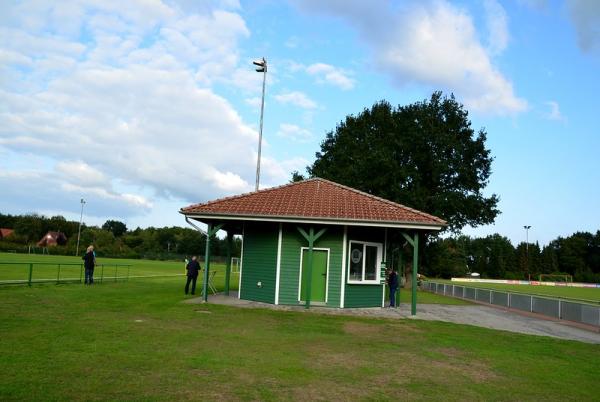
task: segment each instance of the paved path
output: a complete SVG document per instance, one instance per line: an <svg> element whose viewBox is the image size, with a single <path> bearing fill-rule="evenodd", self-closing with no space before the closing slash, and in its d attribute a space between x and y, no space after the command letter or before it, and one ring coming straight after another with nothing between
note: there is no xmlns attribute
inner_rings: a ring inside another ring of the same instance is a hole
<svg viewBox="0 0 600 402"><path fill-rule="evenodd" d="M398 309L380 308L343 309L319 307L312 307L308 310L301 306L277 306L269 304L238 299L236 294L232 292L231 297L221 294L209 296L209 303L222 304L250 308L265 308L289 311L297 311L311 313L335 314L389 318L401 318L440 321L471 325L506 331L559 338L596 344L600 344L600 333L578 328L559 321L549 320L523 315L502 309L480 305L463 305L419 304L417 308L417 315L413 317L410 313L410 305L404 304ZM202 298L195 298L184 301L188 303L202 303Z"/></svg>

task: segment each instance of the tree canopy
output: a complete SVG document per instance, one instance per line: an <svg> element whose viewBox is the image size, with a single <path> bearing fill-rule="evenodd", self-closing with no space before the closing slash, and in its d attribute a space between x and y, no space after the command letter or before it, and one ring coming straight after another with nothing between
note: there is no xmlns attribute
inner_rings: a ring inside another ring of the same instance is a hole
<svg viewBox="0 0 600 402"><path fill-rule="evenodd" d="M429 213L447 220L449 230L457 232L466 225L475 226L492 223L499 212L497 208L498 198L495 194L485 198L483 191L490 177L492 158L489 150L485 148L486 132L482 127L477 133L473 130L466 110L453 96L447 97L436 91L430 99L404 106L393 107L386 101L380 101L356 116L350 115L332 131L328 132L314 163L306 169L311 177L322 177ZM298 180L299 174L295 171L292 180Z"/></svg>

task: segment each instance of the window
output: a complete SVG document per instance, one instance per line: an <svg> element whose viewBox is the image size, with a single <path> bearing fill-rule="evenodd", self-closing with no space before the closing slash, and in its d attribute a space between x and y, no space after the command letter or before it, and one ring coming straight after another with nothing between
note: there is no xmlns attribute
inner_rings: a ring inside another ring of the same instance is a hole
<svg viewBox="0 0 600 402"><path fill-rule="evenodd" d="M380 262L382 258L382 244L378 243L373 243L350 241L348 269L348 283L380 284Z"/></svg>

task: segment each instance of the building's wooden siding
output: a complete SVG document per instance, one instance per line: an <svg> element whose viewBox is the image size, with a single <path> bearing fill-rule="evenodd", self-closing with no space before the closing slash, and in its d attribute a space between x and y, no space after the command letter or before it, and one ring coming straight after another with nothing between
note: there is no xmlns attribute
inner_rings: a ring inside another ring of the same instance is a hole
<svg viewBox="0 0 600 402"><path fill-rule="evenodd" d="M382 305L382 285L368 285L346 284L345 293L345 300L344 307L347 308L370 307L377 307Z"/></svg>
<svg viewBox="0 0 600 402"><path fill-rule="evenodd" d="M275 303L275 290L279 224L246 222L244 232L244 248L242 274L241 299ZM279 304L298 305L298 298L301 248L309 246L293 224L283 224L279 295ZM327 232L316 242L315 247L329 249L329 261L327 305L333 307L340 307L341 274L343 269L347 269L347 262L342 262L343 240L343 226L327 226ZM343 284L345 288L345 308L382 306L382 285L373 285ZM348 241L352 240L384 243L384 229L376 228L348 227ZM315 226L315 233L323 227ZM309 225L302 226L306 231ZM260 280L262 287L256 285Z"/></svg>
<svg viewBox="0 0 600 402"><path fill-rule="evenodd" d="M275 302L276 267L277 261L278 237L279 225L266 223L246 223L244 229L244 250L243 257L241 290L240 297L243 299L271 303ZM262 287L257 286L258 281L262 283Z"/></svg>
<svg viewBox="0 0 600 402"><path fill-rule="evenodd" d="M279 303L291 305L298 304L299 275L300 263L300 253L301 247L306 246L306 242L294 226L283 224L281 265L280 272Z"/></svg>
<svg viewBox="0 0 600 402"><path fill-rule="evenodd" d="M298 304L298 297L301 247L308 247L308 243L300 234L296 228L296 225L284 224L283 229L280 284L279 299L279 304ZM319 238L314 246L316 248L325 248L329 249L329 265L328 284L327 305L334 307L339 307L340 299L340 291L342 260L342 248L343 230L341 227L329 226L321 238ZM315 227L315 232L319 231L323 227ZM308 226L303 226L306 231Z"/></svg>

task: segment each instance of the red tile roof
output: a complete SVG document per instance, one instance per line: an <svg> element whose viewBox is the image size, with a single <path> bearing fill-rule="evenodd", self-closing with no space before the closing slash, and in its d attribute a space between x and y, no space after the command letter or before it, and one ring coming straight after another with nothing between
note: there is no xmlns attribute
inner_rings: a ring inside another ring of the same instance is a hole
<svg viewBox="0 0 600 402"><path fill-rule="evenodd" d="M10 236L14 231L13 229L4 228L0 228L0 239Z"/></svg>
<svg viewBox="0 0 600 402"><path fill-rule="evenodd" d="M300 220L344 222L371 223L409 224L431 226L440 228L446 224L444 220L417 210L320 178L314 178L303 181L263 190L215 200L182 208L180 212L188 217L201 216L208 218L211 216L249 218L264 218L269 221L278 218L285 220Z"/></svg>

